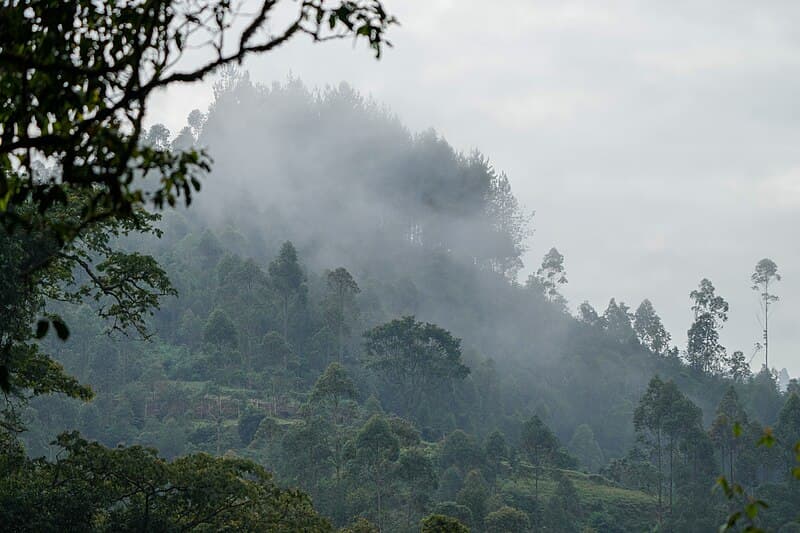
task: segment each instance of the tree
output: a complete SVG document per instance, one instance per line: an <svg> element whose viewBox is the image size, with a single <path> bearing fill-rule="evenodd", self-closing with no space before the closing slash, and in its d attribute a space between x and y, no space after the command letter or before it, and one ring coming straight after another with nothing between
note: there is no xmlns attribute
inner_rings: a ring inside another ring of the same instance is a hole
<svg viewBox="0 0 800 533"><path fill-rule="evenodd" d="M529 530L531 526L530 520L525 512L508 506L504 506L499 509L488 514L485 520L485 532L490 533L523 532Z"/></svg>
<svg viewBox="0 0 800 533"><path fill-rule="evenodd" d="M355 385L344 368L339 363L331 363L317 380L311 392L311 398L312 403L323 404L330 408L333 420L333 422L337 424L341 422L341 408L344 401L357 399L358 393Z"/></svg>
<svg viewBox="0 0 800 533"><path fill-rule="evenodd" d="M634 320L633 327L641 343L652 352L659 355L663 355L667 352L669 343L671 337L664 327L651 302L646 298L639 306L634 315Z"/></svg>
<svg viewBox="0 0 800 533"><path fill-rule="evenodd" d="M787 466L793 465L797 451L794 447L795 443L800 443L800 397L796 394L791 394L786 401L778 416L778 420L775 426L775 435L784 457Z"/></svg>
<svg viewBox="0 0 800 533"><path fill-rule="evenodd" d="M578 317L581 322L593 327L604 326L603 318L599 315L593 306L587 302L583 302L578 309Z"/></svg>
<svg viewBox="0 0 800 533"><path fill-rule="evenodd" d="M233 323L224 311L217 309L212 312L206 323L203 333L203 341L219 347L223 347L236 348L238 341L238 337L236 329Z"/></svg>
<svg viewBox="0 0 800 533"><path fill-rule="evenodd" d="M676 454L680 451L681 446L691 444L697 433L702 433L702 411L682 394L673 381L663 382L657 375L651 380L634 413L634 425L639 441L649 449L651 456L656 463L658 475L658 503L660 512L663 505L663 486L666 477L670 511L672 511ZM667 462L667 476L664 475L664 466L665 453Z"/></svg>
<svg viewBox="0 0 800 533"><path fill-rule="evenodd" d="M407 526L410 530L412 510L423 511L431 493L437 489L437 476L432 462L427 455L418 449L412 448L402 452L399 458L396 473L404 488L406 503L406 518Z"/></svg>
<svg viewBox="0 0 800 533"><path fill-rule="evenodd" d="M441 468L446 469L451 466L457 466L463 473L481 467L483 463L483 455L480 448L473 438L462 430L456 430L446 436L442 443L439 453L439 464Z"/></svg>
<svg viewBox="0 0 800 533"><path fill-rule="evenodd" d="M509 459L509 450L504 436L500 431L494 430L486 439L484 452L487 463L493 476L499 474L501 462Z"/></svg>
<svg viewBox="0 0 800 533"><path fill-rule="evenodd" d="M551 531L567 533L579 530L578 523L582 512L580 504L580 499L574 485L570 479L561 473L558 477L556 488L549 500L545 512L545 523L547 527L547 531Z"/></svg>
<svg viewBox="0 0 800 533"><path fill-rule="evenodd" d="M124 219L110 219L96 223L66 244L60 244L49 235L40 230L10 232L0 227L0 389L5 393L2 426L6 429L16 431L22 427L14 415L15 404L24 403L32 396L56 393L87 400L92 396L92 391L64 372L63 368L48 355L37 341L46 335L51 325L60 339L66 340L70 333L63 320L52 309L91 301L94 313L107 324L105 333L135 334L143 338L150 337L148 319L163 297L176 294L165 273L152 257L138 253L127 253L117 250L114 245L117 239L138 233L161 233L155 227L157 216L139 211ZM51 210L53 220L73 221L86 198L73 195L69 206ZM43 257L47 257L46 266L38 264Z"/></svg>
<svg viewBox="0 0 800 533"><path fill-rule="evenodd" d="M776 263L768 258L764 258L756 264L754 272L751 276L752 286L753 290L759 291L762 315L764 320L763 324L764 328L763 332L765 359L765 367L769 369L768 360L769 332L768 327L769 311L770 305L778 301L779 297L770 291L770 284L781 280Z"/></svg>
<svg viewBox="0 0 800 533"><path fill-rule="evenodd" d="M268 271L272 285L278 295L281 302L281 311L284 339L289 340L289 328L290 306L305 296L305 275L299 263L296 249L291 242L287 241L281 247L279 254L269 265Z"/></svg>
<svg viewBox="0 0 800 533"><path fill-rule="evenodd" d="M733 386L730 386L721 399L716 410L716 416L709 432L713 442L717 445L720 453L723 473L727 471L728 479L735 483L736 461L743 442L738 437L742 427L746 427L748 423L747 415L739 402L738 396Z"/></svg>
<svg viewBox="0 0 800 533"><path fill-rule="evenodd" d="M327 273L328 303L327 315L333 330L337 332L338 354L338 359L340 363L344 360L345 336L350 332L349 323L358 312L355 302L355 296L360 292L360 288L347 270L341 267Z"/></svg>
<svg viewBox="0 0 800 533"><path fill-rule="evenodd" d="M733 352L730 356L726 358L727 368L728 375L736 382L743 383L752 376L750 366L743 352L738 350Z"/></svg>
<svg viewBox="0 0 800 533"><path fill-rule="evenodd" d="M729 307L727 302L720 296L716 294L714 286L709 280L704 278L700 283L699 288L689 293L693 303L691 308L694 313L694 321L688 332L687 358L691 367L699 371L707 373L720 370L726 349L719 342L719 331L727 318Z"/></svg>
<svg viewBox="0 0 800 533"><path fill-rule="evenodd" d="M558 290L558 286L568 283L564 266L564 256L558 252L557 248L551 248L543 258L541 265L533 278L529 280L529 286L536 285L540 286L546 298L552 302L565 302Z"/></svg>
<svg viewBox="0 0 800 533"><path fill-rule="evenodd" d="M611 298L603 316L602 322L607 331L613 338L622 343L627 343L636 340L636 334L632 326L629 308L625 303L621 302L618 305L615 298Z"/></svg>
<svg viewBox="0 0 800 533"><path fill-rule="evenodd" d="M398 395L404 414L411 414L415 407L421 405L421 395L439 393L455 381L464 379L471 370L461 362L460 339L455 338L447 331L433 324L416 321L413 316L407 316L375 327L364 334L367 366L378 374L391 387L399 387Z"/></svg>
<svg viewBox="0 0 800 533"><path fill-rule="evenodd" d="M398 458L399 444L385 419L377 415L375 415L369 419L356 436L355 448L358 463L375 489L376 505L376 520L379 530L382 530L382 508L383 498L388 488L389 476L393 463Z"/></svg>
<svg viewBox="0 0 800 533"><path fill-rule="evenodd" d="M489 487L479 470L472 470L467 474L462 488L457 495L457 501L459 504L469 508L472 514L473 520L473 526L477 529L481 529L486 511L486 502L489 496Z"/></svg>
<svg viewBox="0 0 800 533"><path fill-rule="evenodd" d="M567 446L570 452L587 468L591 471L597 472L605 463L605 459L602 451L595 439L594 433L589 425L585 424L577 426L570 441Z"/></svg>
<svg viewBox="0 0 800 533"><path fill-rule="evenodd" d="M469 533L469 529L457 519L452 517L439 514L432 514L421 521L421 533Z"/></svg>
<svg viewBox="0 0 800 533"><path fill-rule="evenodd" d="M666 420L665 404L662 400L664 382L656 375L651 380L634 413L634 426L640 440L654 452L658 476L658 499L659 511L662 507L663 497L663 465L664 427Z"/></svg>
<svg viewBox="0 0 800 533"><path fill-rule="evenodd" d="M332 454L337 482L341 481L341 473L345 458L344 450L345 436L343 427L344 422L343 409L345 402L355 400L358 395L357 389L344 368L337 363L331 363L322 375L317 380L312 390L310 399L312 404L322 408L330 414L330 420L333 426L333 447Z"/></svg>
<svg viewBox="0 0 800 533"><path fill-rule="evenodd" d="M521 447L534 467L534 486L537 509L537 520L538 522L539 494L539 480L544 466L550 462L560 446L558 439L546 424L536 415L528 419L525 423L522 430L522 440Z"/></svg>

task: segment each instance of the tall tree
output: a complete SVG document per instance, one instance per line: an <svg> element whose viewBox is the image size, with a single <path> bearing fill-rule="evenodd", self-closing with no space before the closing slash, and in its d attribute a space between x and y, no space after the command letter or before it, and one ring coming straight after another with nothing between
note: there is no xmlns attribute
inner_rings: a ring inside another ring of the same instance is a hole
<svg viewBox="0 0 800 533"><path fill-rule="evenodd" d="M406 526L410 531L412 519L412 511L423 511L430 498L430 494L437 488L437 476L432 462L428 456L418 448L412 448L403 451L399 458L396 473L404 488L406 504Z"/></svg>
<svg viewBox="0 0 800 533"><path fill-rule="evenodd" d="M338 362L343 363L345 349L346 337L350 332L350 324L358 311L354 297L360 292L360 288L351 275L345 268L340 267L328 273L326 277L328 292L327 317L337 335L338 353Z"/></svg>
<svg viewBox="0 0 800 533"><path fill-rule="evenodd" d="M770 305L778 301L779 297L771 292L770 285L781 280L776 263L770 259L764 258L757 263L754 271L751 277L752 284L752 289L758 291L760 299L764 330L763 331L765 361L764 366L769 370L768 359L769 335L769 319Z"/></svg>
<svg viewBox="0 0 800 533"><path fill-rule="evenodd" d="M624 302L618 302L612 297L603 315L602 321L607 331L612 337L620 342L626 343L636 340L636 334L632 325L630 309Z"/></svg>
<svg viewBox="0 0 800 533"><path fill-rule="evenodd" d="M702 432L702 412L693 402L683 395L674 382L670 381L664 382L657 375L651 380L634 413L634 425L639 441L648 448L652 459L655 462L658 474L658 497L659 511L663 509L664 497L664 486L666 483L669 508L672 511L675 482L675 462L682 447L692 440L697 432Z"/></svg>
<svg viewBox="0 0 800 533"><path fill-rule="evenodd" d="M364 334L367 366L378 374L391 387L398 388L397 396L405 414L409 414L418 406L423 395L429 395L447 391L452 382L464 379L471 370L461 362L460 339L455 338L447 331L433 324L416 321L413 316L406 316L375 327Z"/></svg>
<svg viewBox="0 0 800 533"><path fill-rule="evenodd" d="M462 488L458 493L456 501L460 504L470 509L473 518L473 522L472 526L477 530L481 530L483 526L483 520L485 516L487 500L490 494L488 484L479 470L472 470L467 474Z"/></svg>
<svg viewBox="0 0 800 533"><path fill-rule="evenodd" d="M743 443L738 434L742 429L748 425L748 418L740 402L734 387L730 386L718 404L716 411L716 417L712 423L710 434L712 440L718 448L720 455L723 473L727 472L728 478L731 483L736 482L736 460Z"/></svg>
<svg viewBox="0 0 800 533"><path fill-rule="evenodd" d="M369 419L356 436L355 447L357 460L373 487L376 500L376 521L379 530L382 530L383 522L383 499L388 490L389 476L392 466L399 456L399 443L386 420L378 415L375 415Z"/></svg>
<svg viewBox="0 0 800 533"><path fill-rule="evenodd" d="M655 460L658 476L657 490L659 511L663 505L663 487L664 471L663 456L665 439L664 428L667 414L662 399L664 382L656 375L651 380L634 413L634 426L639 440L649 448Z"/></svg>
<svg viewBox="0 0 800 533"><path fill-rule="evenodd" d="M800 397L796 394L791 394L786 401L778 416L778 420L775 426L775 433L787 467L793 465L800 449L796 447L800 442Z"/></svg>
<svg viewBox="0 0 800 533"><path fill-rule="evenodd" d="M527 456L534 468L534 485L537 513L537 524L539 521L540 510L539 501L539 481L545 466L550 463L554 455L557 451L560 445L558 439L548 426L535 414L523 424L521 442L521 448Z"/></svg>
<svg viewBox="0 0 800 533"><path fill-rule="evenodd" d="M655 354L662 355L666 353L669 347L670 335L665 329L659 316L656 312L651 302L647 298L641 302L634 315L633 327L641 343Z"/></svg>
<svg viewBox="0 0 800 533"><path fill-rule="evenodd" d="M331 363L325 371L318 379L312 389L310 399L313 405L323 410L322 412L328 415L333 426L332 445L332 457L337 482L341 481L341 475L345 457L345 441L346 437L344 425L347 421L345 405L358 397L358 392L353 382L343 367L337 363Z"/></svg>
<svg viewBox="0 0 800 533"><path fill-rule="evenodd" d="M690 297L693 303L691 308L694 313L694 321L688 332L687 358L690 365L697 370L703 372L721 371L721 364L724 360L725 348L719 343L719 331L728 317L729 304L722 297L716 294L715 289L710 280L704 278L700 283L699 288L690 292Z"/></svg>
<svg viewBox="0 0 800 533"><path fill-rule="evenodd" d="M740 383L744 382L751 377L752 373L749 364L745 355L742 351L736 350L726 358L727 370L729 376L736 382Z"/></svg>
<svg viewBox="0 0 800 533"><path fill-rule="evenodd" d="M578 317L580 321L590 326L597 327L604 327L604 319L599 315L594 307L587 301L585 301L578 306Z"/></svg>
<svg viewBox="0 0 800 533"><path fill-rule="evenodd" d="M286 241L281 247L279 254L269 265L268 271L271 283L281 302L281 314L284 339L289 340L289 321L292 306L305 296L305 275L299 262L297 252L294 246L290 241Z"/></svg>
<svg viewBox="0 0 800 533"><path fill-rule="evenodd" d="M235 326L226 313L220 309L216 309L211 314L203 330L203 340L208 343L213 344L219 347L227 347L236 348L238 341L238 335Z"/></svg>
<svg viewBox="0 0 800 533"><path fill-rule="evenodd" d="M558 286L568 283L564 263L564 256L559 253L557 249L553 247L544 255L541 265L537 271L534 278L529 280L529 286L534 285L538 285L542 290L547 299L552 302L564 302L564 297L559 293Z"/></svg>

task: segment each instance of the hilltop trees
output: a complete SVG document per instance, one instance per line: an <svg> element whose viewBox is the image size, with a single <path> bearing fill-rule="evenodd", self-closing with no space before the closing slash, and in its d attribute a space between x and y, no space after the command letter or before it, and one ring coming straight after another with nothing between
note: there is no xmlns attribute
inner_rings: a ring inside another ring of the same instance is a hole
<svg viewBox="0 0 800 533"><path fill-rule="evenodd" d="M687 359L691 367L699 371L708 373L720 371L726 349L719 343L719 331L728 317L727 315L729 308L728 303L720 296L716 294L714 286L709 280L704 278L700 283L699 288L689 293L693 303L691 308L694 313L694 321L688 332Z"/></svg>
<svg viewBox="0 0 800 533"><path fill-rule="evenodd" d="M611 337L622 343L629 343L636 340L636 334L632 326L630 308L623 302L617 303L615 298L611 298L602 318L603 325Z"/></svg>
<svg viewBox="0 0 800 533"><path fill-rule="evenodd" d="M564 303L564 299L558 290L558 286L568 283L564 263L564 256L559 253L557 249L553 247L544 255L541 265L534 276L529 277L528 284L529 287L536 285L540 287L548 301Z"/></svg>
<svg viewBox="0 0 800 533"><path fill-rule="evenodd" d="M664 355L667 351L669 347L669 342L671 337L664 327L650 300L646 299L641 302L634 315L634 320L633 327L641 343L652 352L659 355Z"/></svg>

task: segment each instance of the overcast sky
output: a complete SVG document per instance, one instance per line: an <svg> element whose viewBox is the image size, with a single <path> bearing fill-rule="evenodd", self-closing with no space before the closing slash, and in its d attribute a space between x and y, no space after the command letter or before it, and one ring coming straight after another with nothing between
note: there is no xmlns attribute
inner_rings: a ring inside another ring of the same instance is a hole
<svg viewBox="0 0 800 533"><path fill-rule="evenodd" d="M459 150L479 149L507 174L520 201L537 215L526 266L533 269L551 245L565 254L569 283L564 292L573 308L586 299L601 311L612 296L634 307L644 298L650 298L681 348L691 319L688 294L706 276L731 305L730 319L723 332L724 345L750 353L760 334L757 297L748 279L756 262L763 257L775 259L784 277L776 289L781 298L771 318L770 364L800 376L800 328L792 310L800 306L800 154L800 31L800 2L718 0L664 1L385 0L402 24L390 33L395 46L377 63L365 49L343 42L315 46L298 41L273 54L248 61L245 66L254 81L267 83L294 75L314 87L346 81L385 104L413 130L436 128ZM210 82L172 89L154 98L151 117L177 131L191 109L206 108L212 96Z"/></svg>

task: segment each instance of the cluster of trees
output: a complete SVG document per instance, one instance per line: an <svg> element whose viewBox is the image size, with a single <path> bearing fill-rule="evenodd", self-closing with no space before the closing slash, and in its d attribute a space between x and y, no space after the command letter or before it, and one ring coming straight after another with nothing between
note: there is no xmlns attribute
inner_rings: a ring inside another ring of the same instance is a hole
<svg viewBox="0 0 800 533"><path fill-rule="evenodd" d="M757 343L753 356L748 360L742 351L737 350L730 354L720 341L720 331L728 318L729 304L722 296L718 295L712 282L705 278L701 280L698 288L690 292L691 308L694 319L687 333L686 349L682 352L675 346L670 347L671 335L665 328L652 303L646 298L632 314L627 305L612 298L602 316L586 301L578 307L578 318L585 324L603 329L620 342L638 344L657 355L682 360L691 369L702 374L727 376L740 383L751 377L750 362L757 353L763 349L765 356L764 368L768 370L768 326L769 306L778 300L778 296L771 292L770 284L781 279L777 266L772 260L765 258L758 262L752 275L753 289L759 291L764 327L763 334L764 344ZM566 280L563 270L563 258L553 249L545 258L540 272L553 262L553 252L559 257L555 271L559 273L563 284ZM548 285L540 282L548 294L560 296L552 283Z"/></svg>
<svg viewBox="0 0 800 533"><path fill-rule="evenodd" d="M148 319L163 297L176 294L164 272L150 255L118 249L119 240L130 233L155 232L155 216L145 209L174 206L182 196L188 204L211 160L205 152L144 142L142 125L152 93L176 83L197 81L220 68L305 35L316 41L353 37L367 41L378 57L381 53L385 32L395 21L380 2L306 2L293 6L288 2L264 1L247 17L229 3L138 2L101 4L87 0L69 3L21 1L4 6L0 15L0 200L0 385L3 395L0 417L0 511L4 528L17 531L224 530L329 530L330 525L316 514L305 495L279 488L264 469L251 462L194 455L170 463L139 447L111 450L66 433L53 443L63 451L55 462L27 458L17 438L28 422L24 412L30 399L58 393L78 400L91 400L92 390L67 373L52 352L38 342L52 329L62 341L70 337L70 327L57 312L60 305L94 301L92 314L111 330L149 336ZM198 48L211 52L208 58L187 71L174 69L186 50ZM285 25L271 23L278 9Z"/></svg>
<svg viewBox="0 0 800 533"><path fill-rule="evenodd" d="M800 486L792 473L796 460L800 421L800 401L796 381L783 396L784 401L773 427L766 428L748 413L737 392L741 385L731 384L718 403L711 424L705 427L702 412L671 380L665 381L656 376L650 382L636 409L633 420L637 435L637 443L624 458L615 460L602 470L604 474L624 486L641 489L657 496L659 521L670 530L691 531L705 531L725 524L732 505L722 491L710 492L709 481L720 475L725 487L738 486L746 500L766 499L771 503L750 525L773 530L791 526L797 518L796 510L800 500ZM764 447L765 435L774 440L774 446ZM747 512L754 519L757 513Z"/></svg>

